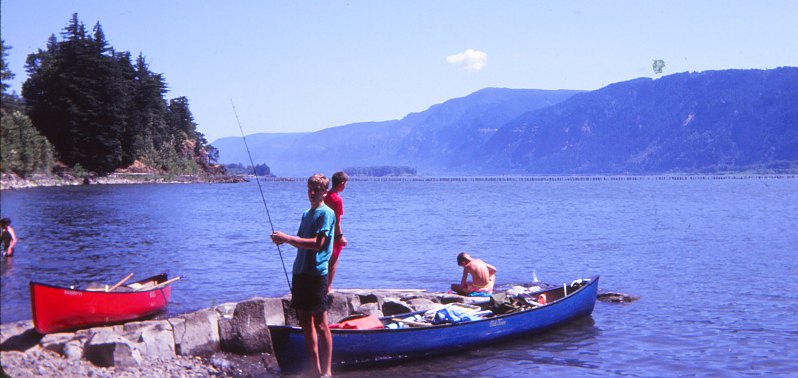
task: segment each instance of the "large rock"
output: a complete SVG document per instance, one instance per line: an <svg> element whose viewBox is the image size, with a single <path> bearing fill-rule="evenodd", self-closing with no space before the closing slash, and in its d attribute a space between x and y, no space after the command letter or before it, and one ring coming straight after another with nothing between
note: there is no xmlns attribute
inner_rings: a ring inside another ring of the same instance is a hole
<svg viewBox="0 0 798 378"><path fill-rule="evenodd" d="M401 302L391 301L386 300L382 306L382 311L385 316L389 316L408 313L414 310L406 304Z"/></svg>
<svg viewBox="0 0 798 378"><path fill-rule="evenodd" d="M166 320L157 320L155 321L145 321L128 323L124 325L124 336L133 343L142 355L166 358L171 358L175 356L175 339L172 325Z"/></svg>
<svg viewBox="0 0 798 378"><path fill-rule="evenodd" d="M78 339L72 339L65 343L62 349L62 354L66 359L71 360L78 360L82 358L83 354L84 344L85 340Z"/></svg>
<svg viewBox="0 0 798 378"><path fill-rule="evenodd" d="M218 321L220 317L218 311L207 309L191 313L175 318L171 318L167 321L172 325L174 331L175 351L176 355L188 356L195 355L208 356L220 350L220 339Z"/></svg>
<svg viewBox="0 0 798 378"><path fill-rule="evenodd" d="M227 302L229 303L224 303L213 308L220 314L220 318L232 319L237 303L233 302Z"/></svg>
<svg viewBox="0 0 798 378"><path fill-rule="evenodd" d="M366 316L372 315L378 317L383 317L384 315L379 306L378 303L365 303L360 305L356 312L363 315L368 315Z"/></svg>
<svg viewBox="0 0 798 378"><path fill-rule="evenodd" d="M425 311L439 306L439 304L429 299L425 298L415 298L407 301L406 303L412 307L416 311Z"/></svg>
<svg viewBox="0 0 798 378"><path fill-rule="evenodd" d="M75 337L75 333L53 333L45 335L41 340L39 344L40 344L42 348L50 350L63 355L63 349L65 345Z"/></svg>
<svg viewBox="0 0 798 378"><path fill-rule="evenodd" d="M271 346L271 340L268 328L268 324L276 324L280 325L285 323L282 305L282 300L275 298L258 298L237 304L231 319L220 319L219 323L222 351L248 355L263 353L273 353Z"/></svg>
<svg viewBox="0 0 798 378"><path fill-rule="evenodd" d="M360 299L358 295L352 294L345 294L334 292L329 295L330 305L328 309L328 323L336 323L349 316L357 310L360 305Z"/></svg>
<svg viewBox="0 0 798 378"><path fill-rule="evenodd" d="M363 304L376 303L380 309L384 301L383 297L379 295L372 293L368 293L370 294L358 294L358 298L360 302L361 306Z"/></svg>
<svg viewBox="0 0 798 378"><path fill-rule="evenodd" d="M117 367L122 368L138 366L142 363L142 358L140 353L128 340L111 330L102 328L98 328L85 345L83 352L85 358L96 366L105 367Z"/></svg>
<svg viewBox="0 0 798 378"><path fill-rule="evenodd" d="M291 300L290 294L281 298L281 302L285 321L284 325L299 326L299 320L297 311L290 306Z"/></svg>
<svg viewBox="0 0 798 378"><path fill-rule="evenodd" d="M464 303L466 297L455 294L445 294L440 297L440 301L442 304L457 303Z"/></svg>

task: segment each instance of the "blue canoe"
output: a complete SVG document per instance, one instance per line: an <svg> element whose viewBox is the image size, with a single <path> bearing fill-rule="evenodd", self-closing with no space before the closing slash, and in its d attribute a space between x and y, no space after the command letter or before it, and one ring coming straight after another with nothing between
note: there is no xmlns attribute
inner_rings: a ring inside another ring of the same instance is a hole
<svg viewBox="0 0 798 378"><path fill-rule="evenodd" d="M596 301L599 277L587 278L579 288L559 287L544 291L549 302L545 305L517 312L485 318L481 320L409 328L360 330L342 329L332 329L333 343L333 366L351 366L420 358L482 346L507 339L530 335L559 326L574 319L591 315ZM307 355L301 328L293 326L269 325L275 356L283 373L297 372L307 366Z"/></svg>

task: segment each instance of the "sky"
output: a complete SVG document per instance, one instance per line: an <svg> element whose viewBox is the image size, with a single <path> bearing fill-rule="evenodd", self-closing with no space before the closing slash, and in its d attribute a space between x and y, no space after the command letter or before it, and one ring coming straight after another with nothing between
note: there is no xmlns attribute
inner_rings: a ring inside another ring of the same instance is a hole
<svg viewBox="0 0 798 378"><path fill-rule="evenodd" d="M110 45L118 50L144 55L152 72L163 74L169 89L166 98L187 97L199 130L211 142L222 137L241 135L231 101L245 134L313 131L351 123L397 119L453 98L462 97L485 87L594 90L613 83L644 77L656 78L673 73L729 69L770 69L782 66L798 66L798 21L798 0L653 1L635 0L537 1L405 0L399 1L143 0L1 0L0 31L5 44L12 47L6 60L16 77L9 83L18 94L27 76L24 67L27 55L45 47L51 33L59 38L74 12L89 30L99 21ZM656 74L651 64L659 58L666 64L661 74Z"/></svg>

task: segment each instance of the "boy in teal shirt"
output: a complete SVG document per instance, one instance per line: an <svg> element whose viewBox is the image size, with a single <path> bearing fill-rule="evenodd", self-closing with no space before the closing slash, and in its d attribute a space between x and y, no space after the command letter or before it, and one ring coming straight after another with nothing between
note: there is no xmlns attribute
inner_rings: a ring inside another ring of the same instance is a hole
<svg viewBox="0 0 798 378"><path fill-rule="evenodd" d="M328 263L332 252L336 217L334 211L323 204L329 185L329 180L322 174L315 174L308 179L307 190L310 208L303 213L299 229L296 236L277 231L270 236L277 245L286 243L297 248L297 255L293 265L293 277L291 306L298 311L299 319L304 335L312 372L318 376L331 376L332 339L327 318L328 294Z"/></svg>

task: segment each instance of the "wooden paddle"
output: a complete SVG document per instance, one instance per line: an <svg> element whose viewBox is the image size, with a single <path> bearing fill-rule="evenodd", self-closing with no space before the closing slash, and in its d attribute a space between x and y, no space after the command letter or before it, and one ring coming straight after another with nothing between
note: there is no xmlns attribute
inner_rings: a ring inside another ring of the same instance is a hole
<svg viewBox="0 0 798 378"><path fill-rule="evenodd" d="M181 276L179 276L161 283L156 285L150 289L154 289L159 288L165 286L182 278L184 278Z"/></svg>
<svg viewBox="0 0 798 378"><path fill-rule="evenodd" d="M112 291L118 287L131 278L134 274L135 273L130 273L130 274L111 287L110 289L106 289L106 292L108 292Z"/></svg>

